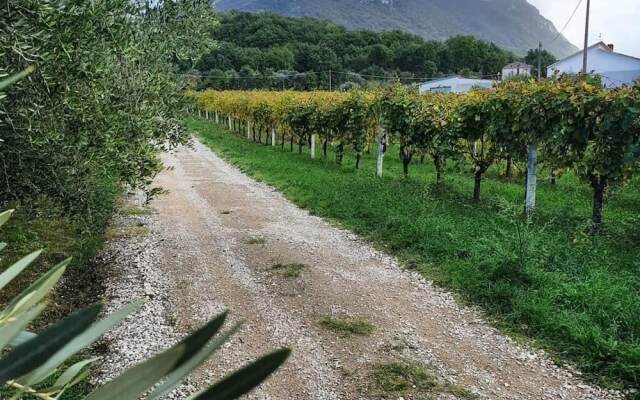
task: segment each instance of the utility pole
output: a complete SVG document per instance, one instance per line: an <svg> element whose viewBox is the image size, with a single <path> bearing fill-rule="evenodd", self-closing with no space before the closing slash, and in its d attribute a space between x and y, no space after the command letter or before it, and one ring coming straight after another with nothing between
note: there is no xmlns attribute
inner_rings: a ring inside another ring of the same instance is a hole
<svg viewBox="0 0 640 400"><path fill-rule="evenodd" d="M538 53L538 71L537 75L538 81L540 81L542 77L542 43L540 40L539 44Z"/></svg>
<svg viewBox="0 0 640 400"><path fill-rule="evenodd" d="M583 54L583 67L582 71L584 76L586 76L588 71L588 66L587 64L588 60L587 51L589 44L588 45L589 39L589 33L590 11L590 6L591 0L587 0L586 20L585 31L584 47Z"/></svg>

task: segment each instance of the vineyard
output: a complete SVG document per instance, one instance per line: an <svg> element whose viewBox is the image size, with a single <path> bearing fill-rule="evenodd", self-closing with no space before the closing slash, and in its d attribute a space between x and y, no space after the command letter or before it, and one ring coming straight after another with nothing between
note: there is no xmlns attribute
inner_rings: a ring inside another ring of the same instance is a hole
<svg viewBox="0 0 640 400"><path fill-rule="evenodd" d="M443 169L447 162L468 163L474 178L473 200L480 200L483 177L489 168L496 163L505 163L505 177L511 178L514 164L526 164L526 192L525 209L528 214L534 210L537 175L541 169L553 179L571 169L593 190L592 233L598 233L602 224L602 211L608 187L625 185L640 164L640 85L604 91L598 83L565 78L558 81L508 81L491 90L477 91L462 95L450 94L417 94L414 90L402 86L366 92L331 92L207 91L194 93L200 112L225 123L231 130L257 142L284 148L287 143L291 151L308 146L312 157L316 156L316 142L322 146L322 155L326 158L329 145L335 146L336 163L341 164L346 150L354 152L356 169L364 152L377 147L377 176L383 175L383 158L389 144L397 145L405 176L409 175L410 165L414 159L428 156L434 164L437 183L442 179Z"/></svg>
<svg viewBox="0 0 640 400"><path fill-rule="evenodd" d="M365 92L251 92L215 91L193 92L201 118L188 123L206 144L250 174L269 183L314 214L330 218L381 245L404 260L407 266L442 285L459 290L463 297L497 316L510 329L540 341L562 358L574 361L588 376L606 385L636 387L640 382L640 310L637 247L640 210L638 177L640 148L640 87L603 91L597 84L567 79L556 82L508 82L492 90L464 94L420 94L401 86ZM531 218L524 218L525 204Z"/></svg>

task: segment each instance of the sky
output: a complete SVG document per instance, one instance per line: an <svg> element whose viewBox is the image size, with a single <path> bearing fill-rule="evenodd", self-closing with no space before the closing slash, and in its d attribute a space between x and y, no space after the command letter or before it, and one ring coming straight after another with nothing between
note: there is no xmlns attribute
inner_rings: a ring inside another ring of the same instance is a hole
<svg viewBox="0 0 640 400"><path fill-rule="evenodd" d="M640 58L640 0L591 0L591 16L589 41L591 45L601 40L615 45L615 51L634 56ZM580 0L527 0L538 8L543 16L552 21L558 30L563 28ZM585 16L587 0L583 0L579 9L564 32L565 37L571 42L582 49L584 40Z"/></svg>

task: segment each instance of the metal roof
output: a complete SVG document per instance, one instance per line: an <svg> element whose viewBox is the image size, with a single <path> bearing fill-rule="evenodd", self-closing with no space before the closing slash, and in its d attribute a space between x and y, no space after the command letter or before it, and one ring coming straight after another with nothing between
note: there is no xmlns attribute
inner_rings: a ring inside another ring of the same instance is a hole
<svg viewBox="0 0 640 400"><path fill-rule="evenodd" d="M635 57L620 53L618 53L611 49L607 44L601 41L592 45L587 48L587 52L595 48L598 48L602 50L616 55L625 57L640 61L640 58ZM552 68L558 64L563 62L578 55L583 54L584 50L581 50L569 56L557 61L557 62L548 66L547 68Z"/></svg>
<svg viewBox="0 0 640 400"><path fill-rule="evenodd" d="M493 82L493 80L484 79L478 78L465 78L459 75L451 75L444 77L435 79L423 82L419 84L421 86L445 81L454 79L470 81L489 81Z"/></svg>

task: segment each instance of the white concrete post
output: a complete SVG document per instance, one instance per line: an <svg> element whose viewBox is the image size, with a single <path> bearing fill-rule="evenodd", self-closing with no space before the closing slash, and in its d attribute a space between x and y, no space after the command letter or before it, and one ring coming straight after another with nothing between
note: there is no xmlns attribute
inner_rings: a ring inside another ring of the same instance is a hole
<svg viewBox="0 0 640 400"><path fill-rule="evenodd" d="M316 148L316 134L312 134L311 137L311 150L310 148L311 154L311 158L315 158Z"/></svg>
<svg viewBox="0 0 640 400"><path fill-rule="evenodd" d="M228 116L228 129L231 130L232 130L232 121L230 116Z"/></svg>
<svg viewBox="0 0 640 400"><path fill-rule="evenodd" d="M535 144L528 144L528 157L527 180L526 189L525 208L525 212L527 216L531 215L535 207L536 199L537 173L536 175L537 161L537 150Z"/></svg>
<svg viewBox="0 0 640 400"><path fill-rule="evenodd" d="M199 108L198 110L198 117L201 118L202 116L201 110Z"/></svg>
<svg viewBox="0 0 640 400"><path fill-rule="evenodd" d="M247 139L250 139L251 137L251 122L249 121L247 121L246 128Z"/></svg>
<svg viewBox="0 0 640 400"><path fill-rule="evenodd" d="M219 116L218 112L215 112L215 123L218 124L219 124Z"/></svg>
<svg viewBox="0 0 640 400"><path fill-rule="evenodd" d="M385 132L383 128L379 126L377 129L377 146L376 169L376 177L383 177L383 169L384 149L386 142L386 136Z"/></svg>
<svg viewBox="0 0 640 400"><path fill-rule="evenodd" d="M276 144L276 135L275 128L271 127L270 129L271 139L271 146L275 146Z"/></svg>
<svg viewBox="0 0 640 400"><path fill-rule="evenodd" d="M209 112L207 111L205 111L205 117L208 121L210 119L209 116Z"/></svg>

